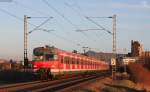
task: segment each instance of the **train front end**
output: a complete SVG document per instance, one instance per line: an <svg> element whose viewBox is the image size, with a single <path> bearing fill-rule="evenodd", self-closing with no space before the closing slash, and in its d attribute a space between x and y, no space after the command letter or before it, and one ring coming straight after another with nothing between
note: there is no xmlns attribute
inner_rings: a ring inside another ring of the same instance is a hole
<svg viewBox="0 0 150 92"><path fill-rule="evenodd" d="M58 59L58 57L56 49L53 47L37 47L39 48L35 48L33 51L33 56L32 67L35 74L42 76L46 76L46 77L50 75L55 75L58 71L58 62L59 64Z"/></svg>

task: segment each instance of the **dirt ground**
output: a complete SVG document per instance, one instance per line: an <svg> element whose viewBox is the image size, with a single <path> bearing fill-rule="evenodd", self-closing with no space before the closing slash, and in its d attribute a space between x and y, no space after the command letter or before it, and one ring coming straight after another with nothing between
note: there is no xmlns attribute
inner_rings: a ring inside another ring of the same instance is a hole
<svg viewBox="0 0 150 92"><path fill-rule="evenodd" d="M111 81L113 80L109 77L105 77L107 78L99 79L95 80L90 82L91 83L87 83L71 89L65 92L150 92L150 90L148 91L149 86L146 90L145 87L141 84L136 84L133 82L129 80L119 80Z"/></svg>
<svg viewBox="0 0 150 92"><path fill-rule="evenodd" d="M81 84L78 86L74 88L64 91L65 92L102 92L99 90L101 90L106 87L105 84L110 84L112 82L111 78L107 77L105 78L101 78L103 79L99 78L99 79L90 81L90 83Z"/></svg>

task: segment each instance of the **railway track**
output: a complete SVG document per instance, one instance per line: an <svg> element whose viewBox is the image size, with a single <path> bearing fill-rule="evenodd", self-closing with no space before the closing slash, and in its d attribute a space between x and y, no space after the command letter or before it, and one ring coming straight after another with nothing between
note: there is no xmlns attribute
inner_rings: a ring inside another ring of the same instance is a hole
<svg viewBox="0 0 150 92"><path fill-rule="evenodd" d="M93 74L91 75L80 76L76 77L70 78L58 80L48 81L37 81L22 83L12 84L1 86L0 87L0 92L53 92L58 91L71 86L87 81L93 79L100 77L104 76L102 75L104 74Z"/></svg>

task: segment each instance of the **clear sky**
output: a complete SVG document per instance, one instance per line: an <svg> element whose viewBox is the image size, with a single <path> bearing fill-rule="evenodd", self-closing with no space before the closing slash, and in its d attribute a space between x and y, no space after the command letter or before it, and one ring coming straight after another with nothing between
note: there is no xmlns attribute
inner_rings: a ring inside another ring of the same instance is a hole
<svg viewBox="0 0 150 92"><path fill-rule="evenodd" d="M82 50L82 46L90 47L94 51L112 52L112 35L108 34L105 30L92 30L79 32L75 30L97 29L101 29L91 22L84 17L106 17L111 16L116 13L117 17L117 48L120 49L125 48L130 52L130 44L131 40L137 40L141 42L146 50L150 49L149 37L150 31L150 0L0 0L0 58L9 59L16 59L18 60L23 59L23 19L24 15L32 17L48 17L52 16L53 18L40 27L49 30L55 30L50 32L46 32L39 30L37 30L29 34L29 40L28 44L29 54L30 60L32 56L32 52L33 48L40 46L49 45L53 45L58 48L69 51L71 51L75 49L81 52ZM112 19L102 18L91 19L101 25L108 30L112 31ZM28 31L31 31L35 26L32 25L37 25L37 26L48 18L32 18L27 21L31 23L28 25ZM77 45L80 44L81 46Z"/></svg>

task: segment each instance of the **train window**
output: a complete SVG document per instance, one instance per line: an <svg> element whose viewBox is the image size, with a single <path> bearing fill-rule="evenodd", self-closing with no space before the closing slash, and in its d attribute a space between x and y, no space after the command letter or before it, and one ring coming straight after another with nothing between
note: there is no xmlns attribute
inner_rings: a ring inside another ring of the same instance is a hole
<svg viewBox="0 0 150 92"><path fill-rule="evenodd" d="M43 56L34 56L33 62L34 61L43 61Z"/></svg>
<svg viewBox="0 0 150 92"><path fill-rule="evenodd" d="M69 64L69 58L67 56L66 60L66 64Z"/></svg>
<svg viewBox="0 0 150 92"><path fill-rule="evenodd" d="M66 65L66 57L64 57L64 62Z"/></svg>
<svg viewBox="0 0 150 92"><path fill-rule="evenodd" d="M68 62L64 61L64 65L65 64Z"/></svg>
<svg viewBox="0 0 150 92"><path fill-rule="evenodd" d="M53 54L46 54L45 56L45 60L49 60L47 61L52 60L57 60L58 58L58 56Z"/></svg>
<svg viewBox="0 0 150 92"><path fill-rule="evenodd" d="M72 58L69 58L69 64L72 64Z"/></svg>
<svg viewBox="0 0 150 92"><path fill-rule="evenodd" d="M69 64L69 58L67 57L64 58L64 63L67 64Z"/></svg>
<svg viewBox="0 0 150 92"><path fill-rule="evenodd" d="M58 55L54 55L54 60L57 60L58 59Z"/></svg>
<svg viewBox="0 0 150 92"><path fill-rule="evenodd" d="M71 59L72 64L74 64L74 58Z"/></svg>

